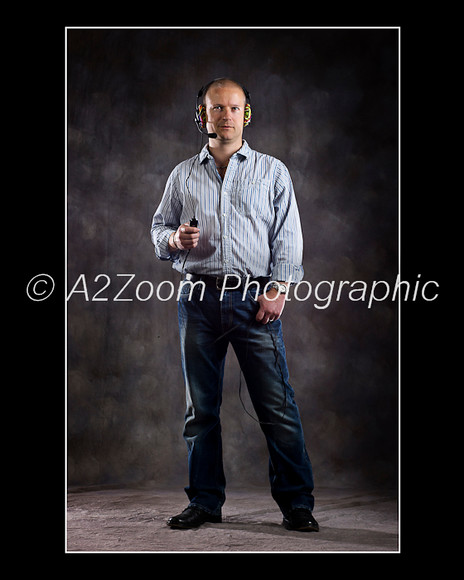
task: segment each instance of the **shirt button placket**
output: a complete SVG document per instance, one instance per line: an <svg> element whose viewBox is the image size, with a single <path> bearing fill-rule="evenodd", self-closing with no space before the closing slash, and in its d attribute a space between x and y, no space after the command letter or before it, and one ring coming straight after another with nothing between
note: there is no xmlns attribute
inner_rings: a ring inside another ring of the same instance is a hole
<svg viewBox="0 0 464 580"><path fill-rule="evenodd" d="M235 172L235 165L231 158L224 180L221 191L221 203L222 225L222 241L223 269L224 275L232 273L232 256L230 244L230 235L229 230L230 226L231 206L230 194L229 193L230 189L229 184L233 183L233 175Z"/></svg>

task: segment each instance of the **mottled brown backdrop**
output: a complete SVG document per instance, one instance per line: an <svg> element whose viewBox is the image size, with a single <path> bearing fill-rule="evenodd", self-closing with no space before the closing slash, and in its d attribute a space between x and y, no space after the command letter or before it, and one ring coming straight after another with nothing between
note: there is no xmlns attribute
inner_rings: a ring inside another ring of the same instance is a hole
<svg viewBox="0 0 464 580"><path fill-rule="evenodd" d="M186 482L186 451L181 432L185 405L179 353L176 300L143 299L163 281L171 281L177 289L178 277L167 262L156 261L149 235L151 217L161 197L168 174L178 162L195 154L202 142L193 120L196 93L202 85L219 76L229 76L245 84L251 95L253 121L244 134L252 148L276 156L288 166L293 179L303 225L305 280L314 286L321 281L386 281L393 286L398 270L398 31L394 29L225 29L69 29L67 33L67 271L69 299L67 303L67 445L69 486L149 482L181 488ZM387 299L368 308L365 301L353 301L346 295L318 310L315 299L288 302L283 319L291 381L299 404L317 486L395 485L398 474L398 303ZM239 399L240 371L231 350L226 369L222 415L226 474L229 485L267 485L267 451L258 424L246 414ZM242 380L242 394L247 411L253 412ZM134 275L120 299L113 299L129 278Z"/></svg>

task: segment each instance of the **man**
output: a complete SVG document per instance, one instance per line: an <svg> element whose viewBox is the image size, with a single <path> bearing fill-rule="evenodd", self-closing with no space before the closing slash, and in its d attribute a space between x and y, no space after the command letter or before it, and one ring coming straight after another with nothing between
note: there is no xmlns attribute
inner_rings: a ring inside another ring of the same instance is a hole
<svg viewBox="0 0 464 580"><path fill-rule="evenodd" d="M179 297L178 312L182 361L187 403L183 436L188 446L189 485L185 490L190 501L187 509L167 521L172 528L194 528L206 522L221 522L221 509L225 499L225 480L223 468L220 413L225 355L229 343L234 348L269 450L269 476L272 495L284 515L283 524L287 529L318 532L318 525L312 514L314 504L312 467L307 453L300 419L292 388L288 382L288 372L280 318L284 307L288 284L302 280L302 233L293 187L287 168L278 159L253 151L243 139L243 128L251 113L248 93L240 84L228 79L216 79L199 92L203 100L197 112L203 132L208 134L209 142L196 157L178 164L169 177L162 200L153 218L152 238L158 258L172 261L174 269L187 274ZM193 216L198 220L197 225L189 225Z"/></svg>

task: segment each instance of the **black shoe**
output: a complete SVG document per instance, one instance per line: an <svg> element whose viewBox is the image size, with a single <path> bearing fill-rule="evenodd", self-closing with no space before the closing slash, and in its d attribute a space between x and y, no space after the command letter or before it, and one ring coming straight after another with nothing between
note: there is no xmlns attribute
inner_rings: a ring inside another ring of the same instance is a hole
<svg viewBox="0 0 464 580"><path fill-rule="evenodd" d="M305 531L303 532L319 531L319 526L312 513L309 509L297 508L290 512L283 520L283 524L286 529L290 530Z"/></svg>
<svg viewBox="0 0 464 580"><path fill-rule="evenodd" d="M195 506L188 506L181 514L168 518L167 525L173 528L188 529L198 527L206 522L217 523L221 523L222 519L221 515L216 516L212 515L201 509Z"/></svg>

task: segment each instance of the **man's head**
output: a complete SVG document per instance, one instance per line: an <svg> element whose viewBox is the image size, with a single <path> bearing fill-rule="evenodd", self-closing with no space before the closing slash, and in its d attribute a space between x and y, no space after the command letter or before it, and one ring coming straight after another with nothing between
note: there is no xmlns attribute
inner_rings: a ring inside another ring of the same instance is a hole
<svg viewBox="0 0 464 580"><path fill-rule="evenodd" d="M223 78L214 80L204 87L200 93L203 102L200 106L200 110L199 114L202 115L202 122L209 132L213 132L217 134L217 138L223 141L242 140L243 128L249 124L251 117L251 110L248 92L238 83L230 79Z"/></svg>

